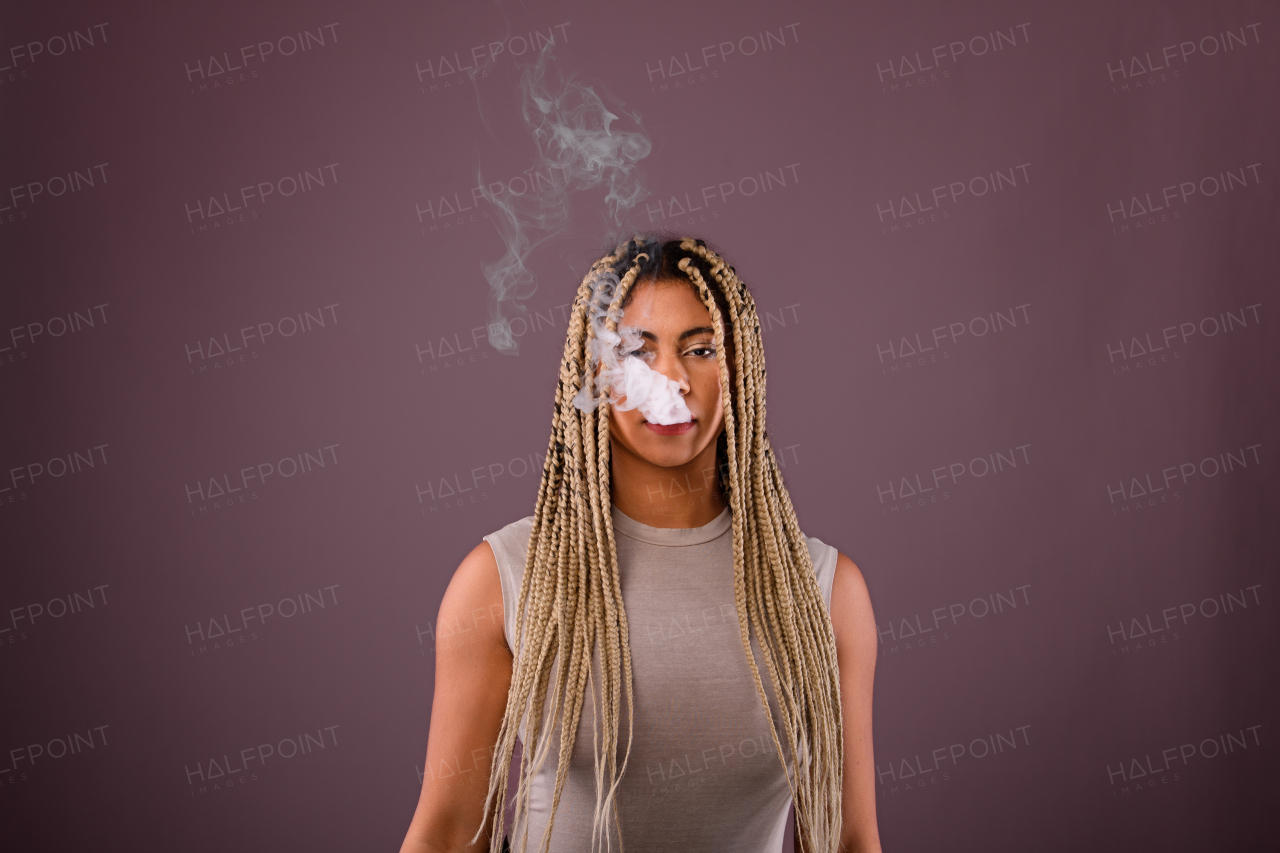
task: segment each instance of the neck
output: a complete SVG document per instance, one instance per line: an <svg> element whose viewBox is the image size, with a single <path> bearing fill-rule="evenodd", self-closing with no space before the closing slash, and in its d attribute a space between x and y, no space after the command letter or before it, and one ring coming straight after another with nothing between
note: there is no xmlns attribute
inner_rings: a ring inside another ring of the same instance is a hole
<svg viewBox="0 0 1280 853"><path fill-rule="evenodd" d="M714 520L724 509L725 503L717 475L715 442L688 463L671 467L658 466L636 455L614 441L611 445L611 498L613 505L630 518L652 527L663 528L689 528L700 527Z"/></svg>

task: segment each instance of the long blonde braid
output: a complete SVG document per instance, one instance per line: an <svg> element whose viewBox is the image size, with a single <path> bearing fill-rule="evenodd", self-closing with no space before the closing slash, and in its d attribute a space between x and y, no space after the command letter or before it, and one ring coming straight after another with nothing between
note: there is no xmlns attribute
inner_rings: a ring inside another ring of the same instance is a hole
<svg viewBox="0 0 1280 853"><path fill-rule="evenodd" d="M673 274L686 277L712 317L725 421L720 480L731 510L736 601L743 647L795 800L797 824L809 853L837 851L840 836L843 737L835 638L806 544L765 430L765 368L759 321L752 296L730 266L700 240L664 241L637 236L591 266L574 299L557 388L549 448L539 489L519 597L516 648L511 686L495 751L481 832L488 827L491 853L501 853L508 772L522 719L525 725L514 821L526 829L512 850L526 850L530 781L548 755L554 731L561 734L551 816L538 849L547 850L590 682L597 796L592 837L610 840L609 819L617 820L616 791L630 753L634 727L631 659L611 515L609 405L585 411L573 405L590 365L594 304L601 275L616 275L606 323L611 332L636 281ZM788 749L782 748L750 638L757 638L781 712ZM625 750L620 753L619 722L624 698L628 728ZM726 358L725 328L732 329L732 370Z"/></svg>

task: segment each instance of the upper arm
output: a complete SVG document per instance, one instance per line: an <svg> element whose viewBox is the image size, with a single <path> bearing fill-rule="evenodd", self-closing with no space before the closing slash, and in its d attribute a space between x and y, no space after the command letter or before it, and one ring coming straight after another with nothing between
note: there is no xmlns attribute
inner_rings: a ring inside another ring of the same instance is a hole
<svg viewBox="0 0 1280 853"><path fill-rule="evenodd" d="M435 628L436 669L427 752L420 799L402 851L463 849L482 820L494 748L505 709L512 670L512 655L507 646L504 632L502 591L496 561L488 543L482 542L459 565L442 599Z"/></svg>
<svg viewBox="0 0 1280 853"><path fill-rule="evenodd" d="M875 771L872 740L872 698L878 636L869 594L862 574L852 560L843 554L838 554L832 588L830 612L837 646L845 748L842 808L843 825L842 844L844 850L879 850L875 805Z"/></svg>

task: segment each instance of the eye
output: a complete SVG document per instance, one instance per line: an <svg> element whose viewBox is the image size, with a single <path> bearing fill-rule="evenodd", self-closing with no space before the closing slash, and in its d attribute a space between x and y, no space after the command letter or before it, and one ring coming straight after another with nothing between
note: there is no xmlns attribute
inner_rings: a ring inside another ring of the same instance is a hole
<svg viewBox="0 0 1280 853"><path fill-rule="evenodd" d="M708 343L706 344L698 344L691 347L687 352L688 355L700 358L714 358L716 354L715 346Z"/></svg>

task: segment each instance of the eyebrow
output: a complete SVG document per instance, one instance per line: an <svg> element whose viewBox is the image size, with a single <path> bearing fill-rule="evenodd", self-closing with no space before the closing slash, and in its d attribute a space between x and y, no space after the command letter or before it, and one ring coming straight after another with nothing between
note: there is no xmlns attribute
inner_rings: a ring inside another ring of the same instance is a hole
<svg viewBox="0 0 1280 853"><path fill-rule="evenodd" d="M687 330L678 336L677 343L681 342L690 337L700 334L714 334L714 329L708 326L704 326ZM640 333L642 338L657 343L658 339L652 332L645 330Z"/></svg>

